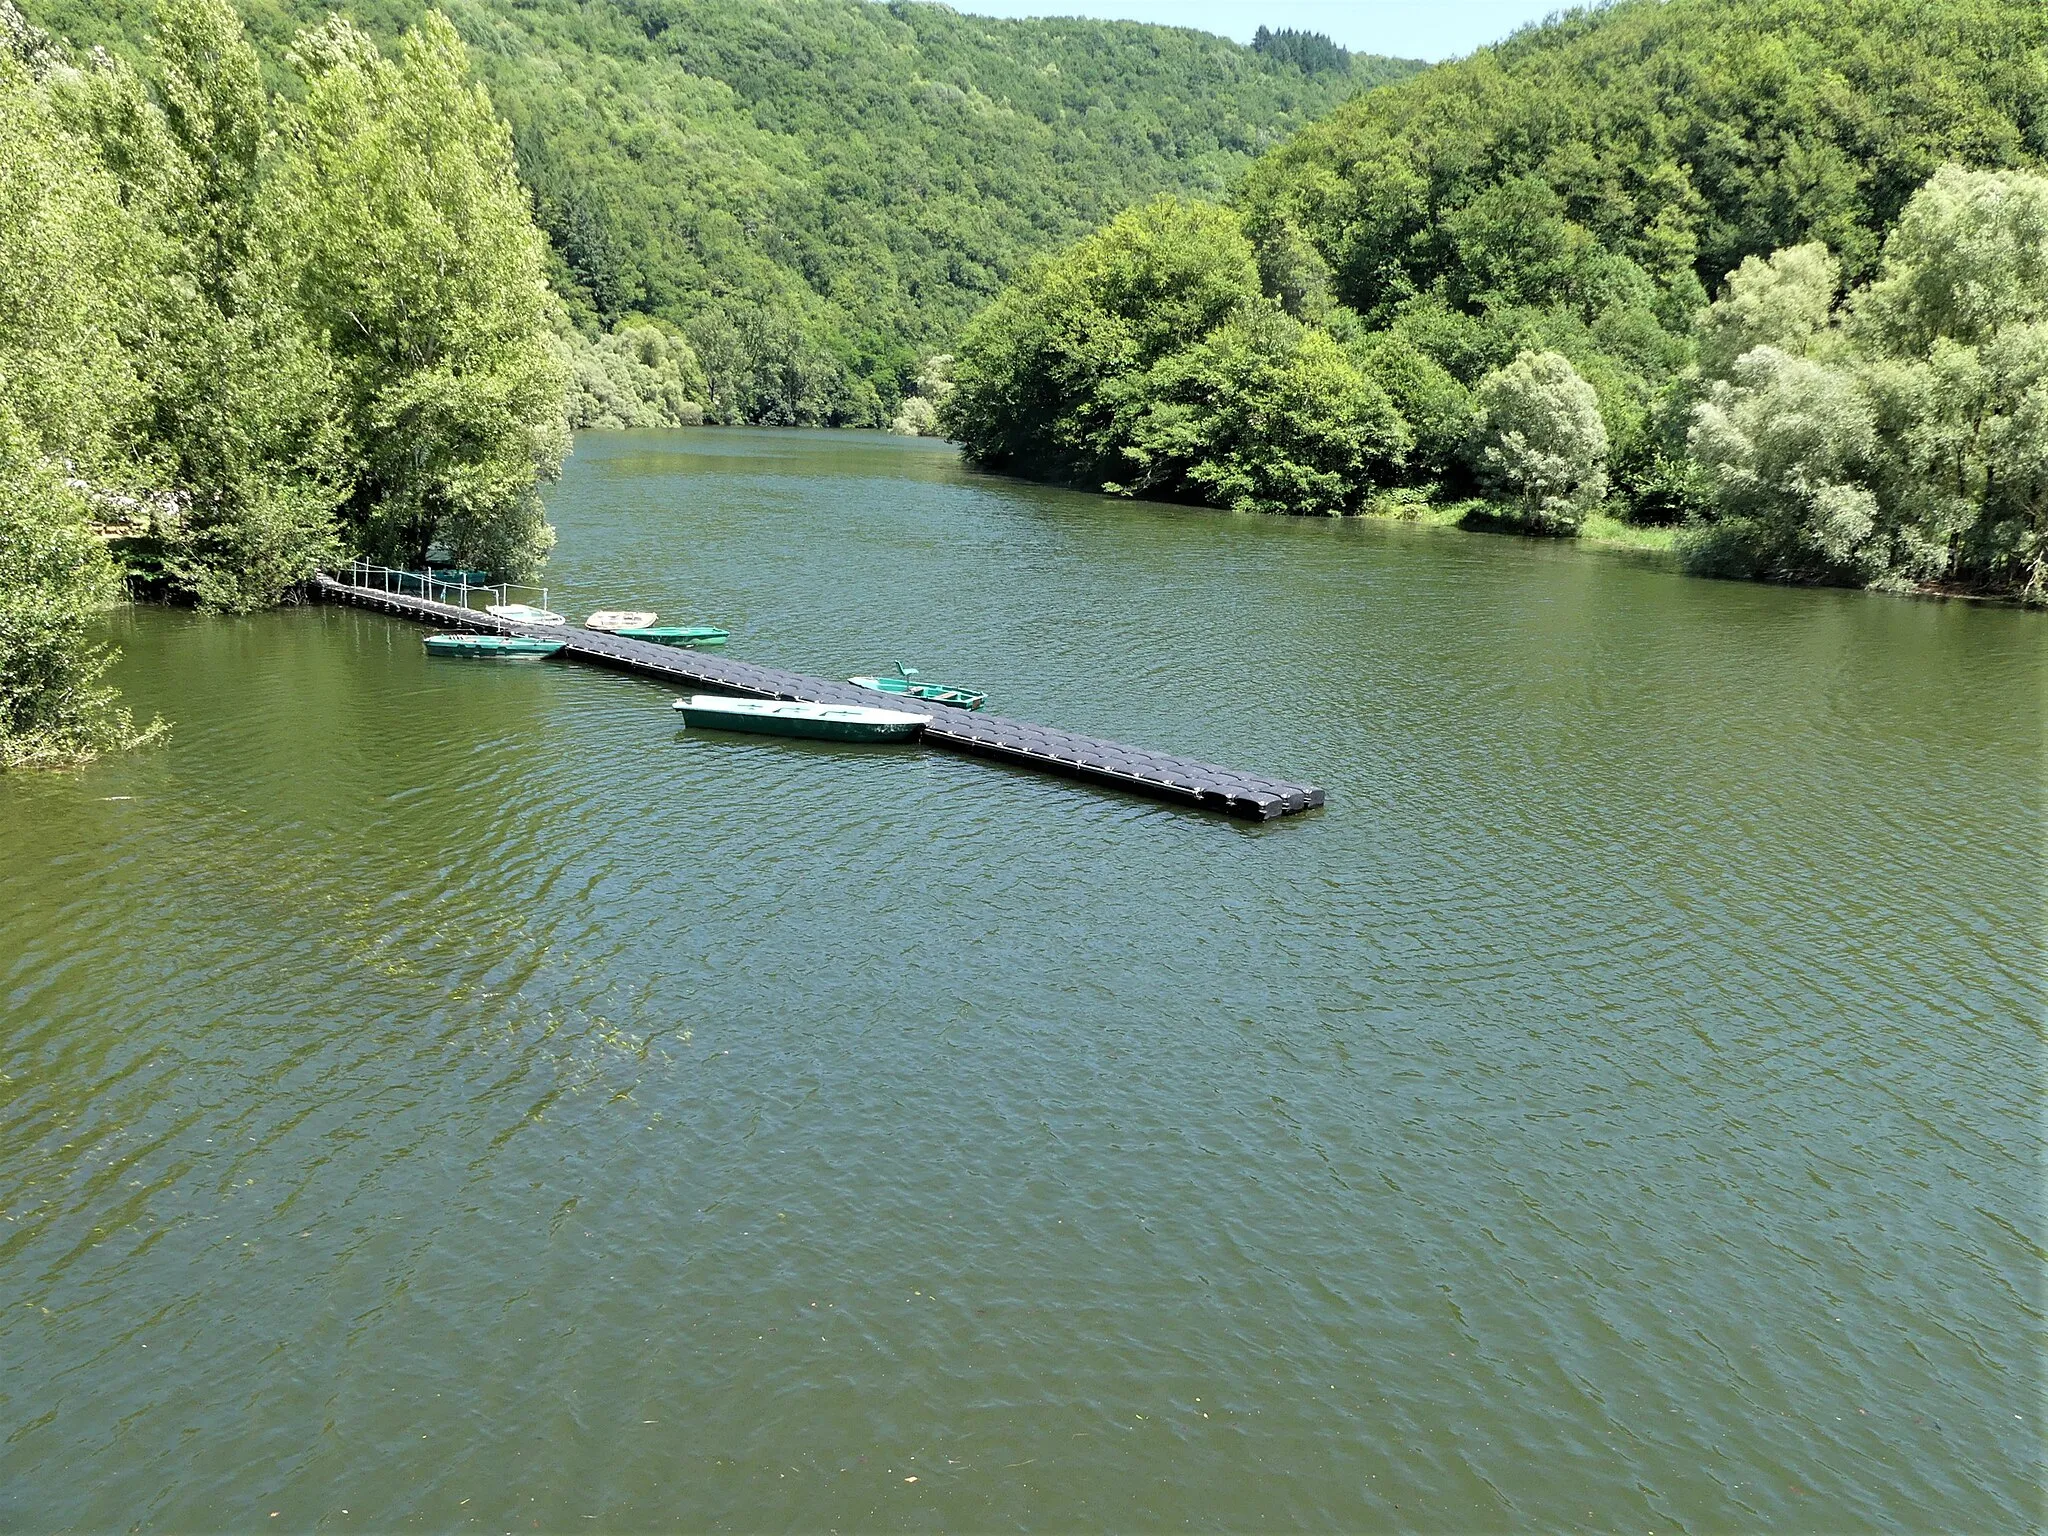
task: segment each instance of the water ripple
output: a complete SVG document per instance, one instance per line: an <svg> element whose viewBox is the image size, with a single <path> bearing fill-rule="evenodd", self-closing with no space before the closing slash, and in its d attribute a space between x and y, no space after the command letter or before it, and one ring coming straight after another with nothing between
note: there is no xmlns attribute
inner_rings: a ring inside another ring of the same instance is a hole
<svg viewBox="0 0 2048 1536"><path fill-rule="evenodd" d="M0 780L0 1356L0 1518L17 1527L520 1521L524 1527L842 1525L2006 1528L2040 1523L2041 1297L2041 679L2037 615L1682 581L1651 565L1505 541L1140 508L968 476L935 447L790 433L586 436L556 499L558 592L729 623L737 654L838 675L902 659L991 688L1003 711L1325 783L1327 812L1250 827L921 749L879 753L678 731L663 688L582 668L433 664L409 625L323 608L235 621L140 611L121 623L130 697L178 722L170 747L57 778Z"/></svg>

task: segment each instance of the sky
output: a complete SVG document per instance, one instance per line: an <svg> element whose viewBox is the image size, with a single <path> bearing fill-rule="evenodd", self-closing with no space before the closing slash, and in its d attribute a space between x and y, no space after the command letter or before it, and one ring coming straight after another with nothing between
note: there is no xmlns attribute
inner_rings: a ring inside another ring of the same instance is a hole
<svg viewBox="0 0 2048 1536"><path fill-rule="evenodd" d="M1075 15L1189 26L1249 42L1258 25L1321 32L1350 50L1438 61L1471 51L1564 7L1567 0L952 0L955 9L974 14L1008 17Z"/></svg>

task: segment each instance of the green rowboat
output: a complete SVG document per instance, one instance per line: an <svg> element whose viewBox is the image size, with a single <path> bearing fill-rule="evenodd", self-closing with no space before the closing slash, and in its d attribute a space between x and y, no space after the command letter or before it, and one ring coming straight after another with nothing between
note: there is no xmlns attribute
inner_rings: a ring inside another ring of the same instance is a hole
<svg viewBox="0 0 2048 1536"><path fill-rule="evenodd" d="M896 676L855 676L848 679L856 686L892 695L908 697L970 711L981 709L987 699L986 692L922 681L917 670L896 662Z"/></svg>
<svg viewBox="0 0 2048 1536"><path fill-rule="evenodd" d="M612 632L624 638L638 639L689 649L724 646L729 637L729 631L713 626L649 626L616 629Z"/></svg>
<svg viewBox="0 0 2048 1536"><path fill-rule="evenodd" d="M484 571L434 567L424 574L410 571L398 571L389 578L395 589L401 592L436 595L444 588L454 588L464 585L474 588L489 588L489 573Z"/></svg>
<svg viewBox="0 0 2048 1536"><path fill-rule="evenodd" d="M430 655L500 660L541 660L563 650L564 642L509 636L482 634L437 634L425 638L424 645Z"/></svg>
<svg viewBox="0 0 2048 1536"><path fill-rule="evenodd" d="M881 743L913 741L928 723L927 715L861 706L695 695L674 704L690 728L740 731L847 742Z"/></svg>

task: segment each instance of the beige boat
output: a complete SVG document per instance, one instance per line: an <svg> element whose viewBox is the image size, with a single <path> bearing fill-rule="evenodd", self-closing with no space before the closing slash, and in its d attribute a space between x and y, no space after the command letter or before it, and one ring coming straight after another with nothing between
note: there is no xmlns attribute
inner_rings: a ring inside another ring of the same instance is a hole
<svg viewBox="0 0 2048 1536"><path fill-rule="evenodd" d="M545 609L522 603L488 605L484 611L491 615L507 622L553 627L562 626L567 622L563 616Z"/></svg>
<svg viewBox="0 0 2048 1536"><path fill-rule="evenodd" d="M601 610L591 614L583 625L588 630L606 632L648 628L654 624L658 616L654 611L632 610Z"/></svg>

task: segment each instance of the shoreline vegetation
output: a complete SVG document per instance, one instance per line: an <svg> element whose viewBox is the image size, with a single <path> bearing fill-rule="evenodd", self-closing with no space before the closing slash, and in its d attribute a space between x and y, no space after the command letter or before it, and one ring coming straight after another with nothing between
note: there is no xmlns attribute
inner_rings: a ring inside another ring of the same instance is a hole
<svg viewBox="0 0 2048 1536"><path fill-rule="evenodd" d="M510 132L470 73L466 49L445 16L430 10L390 56L339 16L302 31L289 55L293 90L274 93L227 0L158 0L152 44L138 65L98 50L80 57L0 0L0 768L76 761L147 740L102 681L113 654L89 639L83 616L128 588L231 612L274 605L346 549L423 564L430 550L516 576L538 566L553 542L539 495L570 447L563 407L566 376L542 238L517 171Z"/></svg>
<svg viewBox="0 0 2048 1536"><path fill-rule="evenodd" d="M126 591L233 612L292 600L313 571L346 554L531 574L553 545L541 502L579 426L860 425L955 439L976 467L1125 496L1270 513L1375 516L1668 553L1699 575L2048 602L2048 9L2016 0L1631 0L1567 13L1437 68L1347 53L1315 34L1262 31L1252 49L1188 30L1119 23L989 22L911 0L825 0L788 16L761 0L535 1L509 22L467 0L444 12L399 0L359 26L308 0L240 12L230 0L157 0L148 16L110 0L31 0L51 31L0 0L0 768L74 762L161 736L122 708L87 620Z"/></svg>
<svg viewBox="0 0 2048 1536"><path fill-rule="evenodd" d="M1530 531L1521 524L1518 509L1511 504L1475 499L1454 502L1368 501L1358 510L1362 519L1457 530L1468 533L1529 535ZM1630 523L1603 512L1593 512L1580 525L1574 542L1584 546L1677 556L1678 528Z"/></svg>
<svg viewBox="0 0 2048 1536"><path fill-rule="evenodd" d="M1486 51L1359 97L1260 161L1227 202L1163 198L1130 210L1009 283L955 345L936 421L980 467L1125 495L1275 513L1340 515L1414 504L1416 517L1671 548L1698 575L2048 600L2048 96L2048 10L1994 0L1639 0L1565 16Z"/></svg>

